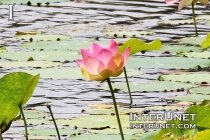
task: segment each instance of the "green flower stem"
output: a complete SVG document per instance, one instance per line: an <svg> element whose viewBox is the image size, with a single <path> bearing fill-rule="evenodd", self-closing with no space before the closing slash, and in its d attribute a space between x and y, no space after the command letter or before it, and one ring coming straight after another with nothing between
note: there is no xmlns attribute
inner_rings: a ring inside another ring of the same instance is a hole
<svg viewBox="0 0 210 140"><path fill-rule="evenodd" d="M46 105L49 110L52 117L52 119L54 123L57 133L58 137L59 140L61 140L58 128L55 121L51 108L51 105L48 104Z"/></svg>
<svg viewBox="0 0 210 140"><path fill-rule="evenodd" d="M122 140L124 140L124 137L122 129L119 115L116 102L113 89L111 83L110 79L108 77L107 82L108 84L111 92L114 105L116 117L117 117L118 125L119 127Z"/></svg>
<svg viewBox="0 0 210 140"><path fill-rule="evenodd" d="M26 140L28 140L28 138L27 125L26 120L24 115L23 110L20 104L19 108L24 121L25 133Z"/></svg>
<svg viewBox="0 0 210 140"><path fill-rule="evenodd" d="M127 76L126 68L124 66L123 68L126 80L128 90L130 98L130 104L132 104L133 103L131 94L130 89L130 88Z"/></svg>
<svg viewBox="0 0 210 140"><path fill-rule="evenodd" d="M192 1L192 9L194 22L194 26L196 34L196 36L198 36L197 27L195 16L194 3Z"/></svg>

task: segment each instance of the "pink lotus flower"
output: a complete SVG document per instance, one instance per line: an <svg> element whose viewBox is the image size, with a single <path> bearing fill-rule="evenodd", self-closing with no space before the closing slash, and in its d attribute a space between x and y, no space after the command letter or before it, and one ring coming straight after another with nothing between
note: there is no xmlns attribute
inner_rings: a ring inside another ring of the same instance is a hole
<svg viewBox="0 0 210 140"><path fill-rule="evenodd" d="M208 0L181 0L178 7L178 10L180 10L185 6L191 5L193 1L193 4L196 5L198 1L200 1L202 4L207 5L209 4L209 1ZM178 2L178 0L166 0L164 1L168 4L175 4L173 3Z"/></svg>
<svg viewBox="0 0 210 140"><path fill-rule="evenodd" d="M110 46L108 47L104 45L100 45L96 43L93 43L90 45L88 50L82 49L81 48L81 52L83 59L84 60L76 60L76 61L79 66L82 73L87 79L92 80L98 81L102 81L110 77L116 77L120 75L123 71L123 68L127 62L129 57L130 52L130 48L127 48L121 55L119 52L117 43L113 40L110 41Z"/></svg>

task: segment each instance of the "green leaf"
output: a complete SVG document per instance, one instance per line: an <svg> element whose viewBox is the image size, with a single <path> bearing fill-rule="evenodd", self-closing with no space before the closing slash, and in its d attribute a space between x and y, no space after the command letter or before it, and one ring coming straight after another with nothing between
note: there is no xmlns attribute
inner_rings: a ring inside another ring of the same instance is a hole
<svg viewBox="0 0 210 140"><path fill-rule="evenodd" d="M153 31L115 31L111 32L102 32L106 35L108 35L112 37L132 37L142 35L150 35L154 33Z"/></svg>
<svg viewBox="0 0 210 140"><path fill-rule="evenodd" d="M43 40L48 41L46 40L50 41L54 40L55 41L59 38L61 40L70 39L70 36L60 35L41 35L43 34L30 35L26 34L28 35L16 35L15 38L26 40L30 41L29 40L31 37L33 40L33 41L37 40L35 41L39 40Z"/></svg>
<svg viewBox="0 0 210 140"><path fill-rule="evenodd" d="M20 45L21 48L33 49L37 50L52 51L69 51L67 50L75 51L79 51L79 53L82 48L84 49L88 49L89 45L94 42L99 44L103 44L109 46L110 44L110 39L102 39L98 40L92 39L68 39L70 40L66 40L56 41L57 40L49 41L44 41L30 42L26 42ZM115 39L116 42L122 42L128 40L126 39Z"/></svg>
<svg viewBox="0 0 210 140"><path fill-rule="evenodd" d="M202 46L200 47L205 48L210 47L210 34L209 32L206 38L207 39L202 42Z"/></svg>
<svg viewBox="0 0 210 140"><path fill-rule="evenodd" d="M210 129L205 130L200 132L197 132L192 140L209 140L210 138L210 134L209 136L210 132Z"/></svg>
<svg viewBox="0 0 210 140"><path fill-rule="evenodd" d="M199 45L201 45L203 41L204 41L206 37L204 36L199 36L197 37L186 37L181 39L181 42L185 44Z"/></svg>
<svg viewBox="0 0 210 140"><path fill-rule="evenodd" d="M131 39L130 39L123 44L123 45L119 47L119 52L123 53L122 52L127 48L130 47L130 56L140 51L147 50L160 50L162 46L162 44L159 38L155 39L154 41L150 43L146 43L138 39L133 38Z"/></svg>
<svg viewBox="0 0 210 140"><path fill-rule="evenodd" d="M201 67L206 67L210 65L210 61L208 59L194 58L175 57L140 57L135 57L131 56L128 60L128 63L126 64L126 68L140 68L138 67L144 68L159 69L157 68L168 69L173 69L171 68L180 69L185 69L194 68L194 67L199 65Z"/></svg>
<svg viewBox="0 0 210 140"><path fill-rule="evenodd" d="M45 68L54 67L62 65L62 63L56 62L39 61L30 61L26 62L14 61L4 61L0 63L0 67L9 68L13 68L28 67L36 67Z"/></svg>
<svg viewBox="0 0 210 140"><path fill-rule="evenodd" d="M189 108L184 112L187 114L196 114L196 115L193 120L191 116L189 116L189 121L172 120L167 122L167 124L176 124L175 127L175 128L166 129L162 129L153 139L154 140L163 140L160 138L170 132L173 133L173 137L176 138L183 136L183 135L188 136L189 136L189 139L192 139L196 132L200 130L197 129L200 127L207 129L209 129L210 127L210 113L209 115L210 108L202 106L200 106L196 105L198 106L193 106ZM178 125L179 124L196 124L196 129L182 129L176 128ZM168 140L167 138L166 140Z"/></svg>
<svg viewBox="0 0 210 140"><path fill-rule="evenodd" d="M161 75L159 79L162 81L167 81L182 82L198 83L201 84L203 82L208 82L206 83L210 82L210 73L208 72L186 72L188 73L175 74L165 75Z"/></svg>
<svg viewBox="0 0 210 140"><path fill-rule="evenodd" d="M26 102L28 101L37 85L39 79L39 75L33 76L29 74L21 72L13 72L15 73L11 73L4 76L0 79L0 101L1 105L0 108L1 112L0 116L0 122L1 122L5 123L0 128L3 132L7 126L18 114L20 110L19 111L19 106L23 107Z"/></svg>
<svg viewBox="0 0 210 140"><path fill-rule="evenodd" d="M190 84L184 83L173 82L157 81L152 81L148 82L139 82L131 83L130 86L131 90L132 88L132 92L141 92L145 91L150 92L162 92L166 90L169 91L174 90L172 91L176 91L178 89L183 88L187 89L193 87L197 87L197 85ZM127 92L126 82L116 82L112 84L113 88L117 88L119 91L123 92ZM109 90L108 84L106 83L105 83L100 87L103 89Z"/></svg>

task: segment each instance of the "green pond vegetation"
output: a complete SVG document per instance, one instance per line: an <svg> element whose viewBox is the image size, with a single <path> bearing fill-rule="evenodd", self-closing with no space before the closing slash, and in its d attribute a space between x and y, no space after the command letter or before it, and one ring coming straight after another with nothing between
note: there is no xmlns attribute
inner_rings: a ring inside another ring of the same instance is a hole
<svg viewBox="0 0 210 140"><path fill-rule="evenodd" d="M163 43L157 38L148 43L140 39L134 38L133 34L144 35L152 35L154 31L111 31L102 33L112 38L118 43L120 54L128 47L130 47L130 56L126 68L128 80L132 78L139 78L146 73L141 69L162 69L166 72L159 73L158 77L152 80L129 82L132 99L141 102L141 96L136 95L151 93L167 94L171 92L177 92L177 96L171 96L164 99L169 103L166 105L149 106L144 108L133 107L129 108L129 104L117 103L122 129L126 140L210 140L210 90L209 86L210 80L209 72L210 60L210 54L209 50L210 44L210 33L204 36L188 37L184 37L178 40L178 43L168 44L170 43ZM0 108L1 112L0 117L0 139L3 139L5 133L10 133L11 124L15 124L26 127L17 133L23 134L26 139L56 139L64 137L73 140L120 140L120 133L116 119L115 112L113 104L87 104L87 109L83 110L78 117L54 118L53 109L49 102L46 106L50 112L29 108L24 108L24 106L32 96L34 91L39 83L40 79L56 79L79 80L84 81L85 79L77 66L63 66L67 63L75 63L75 60L82 57L80 51L83 48L87 49L92 42L109 45L110 39L92 38L78 39L67 35L43 34L39 33L23 32L24 34L15 35L14 38L25 41L19 45L20 51L9 51L6 46L0 46L0 58L9 61L0 61L0 68L14 69L23 68L15 72L4 74L0 79ZM153 123L180 124L196 124L196 128L192 129L180 129L176 128L166 129L130 129L129 113L148 114L147 110L154 112L163 112L165 111L191 113L196 114L195 120L186 121L178 120L166 121L134 121L131 123ZM119 77L110 78L115 93L120 95L128 92L128 88L125 80L124 72ZM193 24L193 20L161 20L158 24L165 25L172 25L189 23ZM107 83L101 81L93 90L111 92ZM206 24L210 24L210 17L208 16L198 16L196 20L198 24L203 18L207 20ZM18 0L17 3L26 2L23 0ZM37 0L34 2L46 2ZM11 0L8 2L12 3L15 1Z"/></svg>

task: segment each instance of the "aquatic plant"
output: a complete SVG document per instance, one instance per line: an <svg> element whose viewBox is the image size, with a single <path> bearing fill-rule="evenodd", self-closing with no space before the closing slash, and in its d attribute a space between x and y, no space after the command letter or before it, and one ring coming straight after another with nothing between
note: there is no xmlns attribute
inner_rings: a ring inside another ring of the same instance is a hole
<svg viewBox="0 0 210 140"><path fill-rule="evenodd" d="M13 121L16 120L18 113L21 113L22 116L24 121L25 129L25 135L26 139L28 139L27 126L26 121L22 108L30 98L32 95L37 85L39 79L39 75L34 76L27 73L21 72L13 72L15 73L10 73L4 76L0 79L0 101L1 105L0 108L1 112L0 117L0 135L9 129Z"/></svg>
<svg viewBox="0 0 210 140"><path fill-rule="evenodd" d="M194 7L197 3L199 1L203 4L206 5L210 4L209 3L209 1L208 0L181 0L178 6L178 7L179 12L184 6L192 5L192 10L194 22L194 29L195 27L196 36L198 36L197 29L196 21L195 16L195 12ZM170 5L171 4L173 4L179 0L165 0L166 3Z"/></svg>
<svg viewBox="0 0 210 140"><path fill-rule="evenodd" d="M127 62L129 57L130 52L130 48L126 48L126 50L121 54L119 53L117 44L114 40L110 40L110 46L108 47L104 45L100 45L96 43L92 43L89 47L88 50L82 49L81 48L81 52L83 59L83 60L78 59L77 62L83 75L88 79L90 80L101 81L107 81L108 84L111 92L115 110L116 115L121 135L122 140L124 140L123 132L122 129L120 121L119 115L115 98L113 89L111 84L110 77L116 77L120 75L123 71L123 69Z"/></svg>

